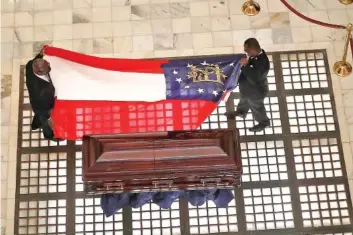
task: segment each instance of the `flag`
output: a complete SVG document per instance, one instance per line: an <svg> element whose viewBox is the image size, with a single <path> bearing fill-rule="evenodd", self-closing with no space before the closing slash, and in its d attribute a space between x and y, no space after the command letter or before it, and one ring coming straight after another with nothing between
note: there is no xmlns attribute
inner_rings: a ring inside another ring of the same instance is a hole
<svg viewBox="0 0 353 235"><path fill-rule="evenodd" d="M165 131L197 129L212 112L225 95L234 89L237 85L240 72L240 59L246 56L242 54L222 56L184 59L133 59L101 58L82 54L54 47L46 46L44 50L44 58L50 63L51 69L50 76L56 91L56 100L51 115L54 125L54 132L56 137L71 140L81 139L85 135Z"/></svg>

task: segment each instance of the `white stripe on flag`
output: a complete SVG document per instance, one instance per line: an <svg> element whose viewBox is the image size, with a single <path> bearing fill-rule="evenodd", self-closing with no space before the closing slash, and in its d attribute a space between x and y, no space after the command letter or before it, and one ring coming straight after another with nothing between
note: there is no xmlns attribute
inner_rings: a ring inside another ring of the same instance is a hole
<svg viewBox="0 0 353 235"><path fill-rule="evenodd" d="M53 56L43 56L50 63L51 69L50 75L56 90L57 99L64 100L81 100L104 101L141 101L152 102L166 99L166 84L164 74L157 74L139 73L112 71L88 66L66 60Z"/></svg>

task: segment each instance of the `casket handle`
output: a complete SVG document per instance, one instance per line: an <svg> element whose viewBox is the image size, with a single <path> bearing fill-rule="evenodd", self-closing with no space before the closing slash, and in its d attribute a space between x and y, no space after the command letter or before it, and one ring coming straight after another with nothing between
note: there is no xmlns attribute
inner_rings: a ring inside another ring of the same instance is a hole
<svg viewBox="0 0 353 235"><path fill-rule="evenodd" d="M207 183L219 185L221 183L222 179L220 178L204 178L199 180L201 181L201 182L204 187L206 185L204 184L208 184Z"/></svg>
<svg viewBox="0 0 353 235"><path fill-rule="evenodd" d="M155 188L163 186L168 186L170 189L174 183L174 181L172 180L160 180L158 181L152 181L152 185L153 184Z"/></svg>
<svg viewBox="0 0 353 235"><path fill-rule="evenodd" d="M124 183L122 182L106 182L108 183L104 183L102 189L106 191L123 191L124 187Z"/></svg>

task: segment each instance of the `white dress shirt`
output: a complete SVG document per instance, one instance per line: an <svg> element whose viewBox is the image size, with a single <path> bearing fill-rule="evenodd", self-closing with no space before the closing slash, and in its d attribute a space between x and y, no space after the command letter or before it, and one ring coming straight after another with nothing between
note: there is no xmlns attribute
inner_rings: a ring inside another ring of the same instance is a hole
<svg viewBox="0 0 353 235"><path fill-rule="evenodd" d="M49 76L47 75L41 75L35 74L36 76L47 82L51 82L49 80Z"/></svg>

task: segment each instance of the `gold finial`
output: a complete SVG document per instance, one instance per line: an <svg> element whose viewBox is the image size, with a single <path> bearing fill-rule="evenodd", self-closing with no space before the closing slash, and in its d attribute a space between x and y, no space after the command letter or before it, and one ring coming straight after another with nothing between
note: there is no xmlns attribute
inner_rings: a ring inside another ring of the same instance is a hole
<svg viewBox="0 0 353 235"><path fill-rule="evenodd" d="M245 2L242 6L242 11L245 15L249 16L252 16L257 15L260 11L260 5L256 2L252 0L249 0Z"/></svg>
<svg viewBox="0 0 353 235"><path fill-rule="evenodd" d="M347 5L348 5L353 3L353 0L339 0L340 2L341 3Z"/></svg>
<svg viewBox="0 0 353 235"><path fill-rule="evenodd" d="M347 33L344 50L342 60L335 63L333 67L333 69L334 73L341 77L345 77L349 76L352 72L352 68L351 64L347 62L347 54L350 41L352 30L353 25L350 23L346 26Z"/></svg>

